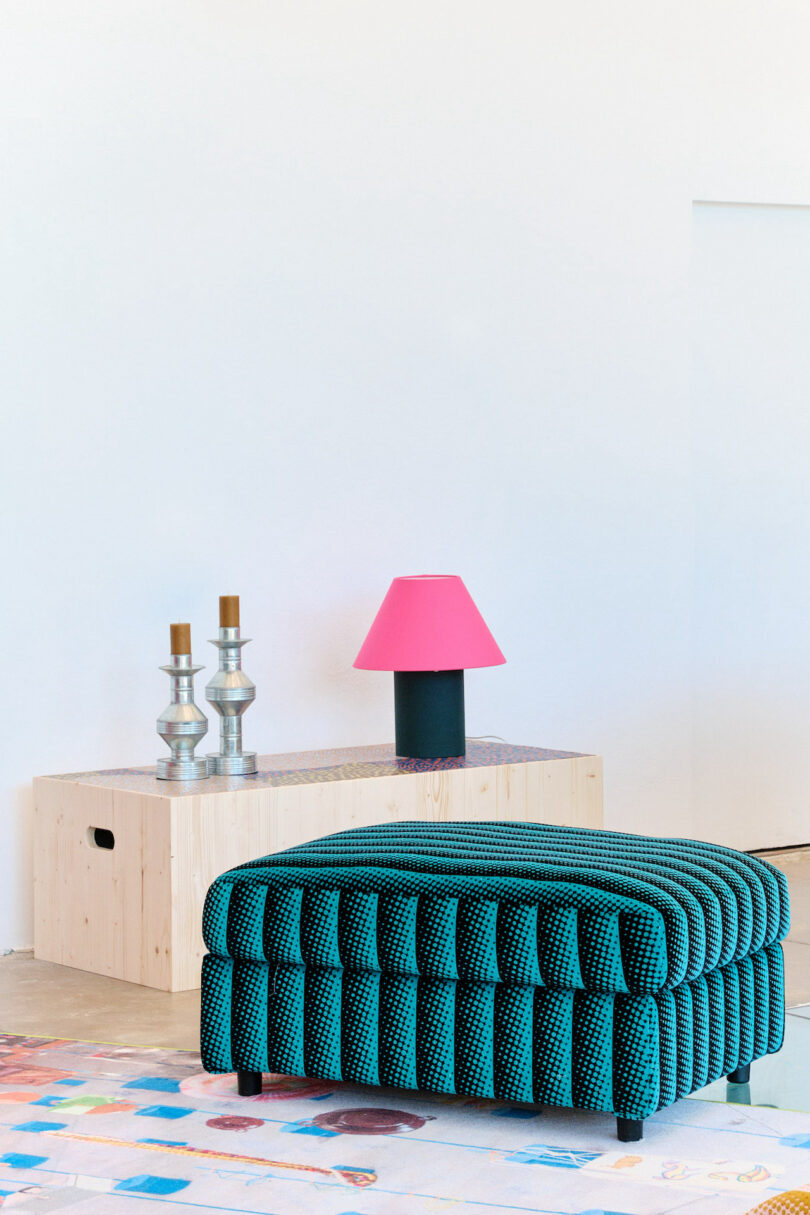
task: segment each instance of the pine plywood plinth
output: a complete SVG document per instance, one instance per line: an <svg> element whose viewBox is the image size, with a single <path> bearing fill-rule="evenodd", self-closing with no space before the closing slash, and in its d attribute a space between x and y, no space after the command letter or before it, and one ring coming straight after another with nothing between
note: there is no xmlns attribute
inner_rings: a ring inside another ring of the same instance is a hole
<svg viewBox="0 0 810 1215"><path fill-rule="evenodd" d="M469 743L466 757L439 761L398 759L391 745L259 757L257 773L241 777L215 776L203 781L157 781L154 768L136 768L43 777L35 779L35 957L169 991L199 987L202 954L201 919L205 892L218 874L241 863L339 830L393 820L521 820L588 827L602 826L602 765L599 756L490 743Z"/></svg>

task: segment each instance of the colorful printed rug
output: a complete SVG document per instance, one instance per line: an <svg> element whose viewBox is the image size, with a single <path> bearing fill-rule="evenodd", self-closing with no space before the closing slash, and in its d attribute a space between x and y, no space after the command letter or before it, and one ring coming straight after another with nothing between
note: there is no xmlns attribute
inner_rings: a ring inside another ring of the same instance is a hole
<svg viewBox="0 0 810 1215"><path fill-rule="evenodd" d="M810 1114L765 1107L687 1099L647 1121L642 1144L619 1145L612 1118L573 1111L541 1110L495 1102L268 1076L260 1097L238 1098L234 1077L206 1076L195 1053L0 1035L0 1204L1 1210L124 1215L149 1203L176 1215L237 1211L257 1215L433 1215L465 1213L538 1212L542 1215L660 1215L674 1211L706 1215L738 1215L755 1209L765 1215L810 1213Z"/></svg>

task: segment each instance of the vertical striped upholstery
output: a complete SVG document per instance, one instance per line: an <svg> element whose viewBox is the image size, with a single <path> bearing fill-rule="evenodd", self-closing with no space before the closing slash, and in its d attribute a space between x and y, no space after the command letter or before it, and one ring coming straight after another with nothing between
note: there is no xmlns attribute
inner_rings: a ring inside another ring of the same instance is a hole
<svg viewBox="0 0 810 1215"><path fill-rule="evenodd" d="M781 1046L784 1018L781 940L789 921L787 890L782 872L751 856L713 845L531 824L471 823L395 823L340 833L239 867L221 876L209 890L204 915L202 1046L204 1066L210 1071L267 1071L607 1111L638 1120L720 1076Z"/></svg>

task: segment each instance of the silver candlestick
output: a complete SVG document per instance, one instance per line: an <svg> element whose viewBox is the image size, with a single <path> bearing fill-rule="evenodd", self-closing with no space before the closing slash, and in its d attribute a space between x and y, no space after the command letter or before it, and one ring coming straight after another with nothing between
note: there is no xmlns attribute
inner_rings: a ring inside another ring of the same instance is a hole
<svg viewBox="0 0 810 1215"><path fill-rule="evenodd" d="M159 668L169 674L171 686L171 702L157 720L157 731L171 749L171 757L162 757L157 760L157 778L169 780L192 780L205 778L209 773L206 758L197 758L194 754L195 747L208 730L208 720L194 702L193 676L204 668L192 663L189 624L171 625L171 655L169 664Z"/></svg>
<svg viewBox="0 0 810 1215"><path fill-rule="evenodd" d="M241 648L250 640L241 638L239 620L239 596L220 596L220 624L218 638L210 640L219 650L219 669L206 686L206 699L220 715L220 749L218 753L208 755L209 771L216 774L245 775L257 772L256 753L242 751L242 716L255 698L255 685L241 669Z"/></svg>

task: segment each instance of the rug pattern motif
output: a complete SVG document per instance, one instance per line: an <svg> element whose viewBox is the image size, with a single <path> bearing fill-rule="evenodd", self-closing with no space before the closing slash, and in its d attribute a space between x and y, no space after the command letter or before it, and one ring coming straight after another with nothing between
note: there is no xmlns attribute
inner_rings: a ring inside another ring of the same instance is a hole
<svg viewBox="0 0 810 1215"><path fill-rule="evenodd" d="M648 1119L643 1143L626 1148L616 1142L613 1119L573 1110L547 1110L461 1096L436 1096L290 1077L266 1076L260 1097L238 1098L234 1076L205 1074L195 1053L0 1035L0 1209L118 1215L139 1207L185 1215L207 1211L275 1215L303 1212L331 1215L457 1215L463 1212L537 1212L541 1215L660 1215L677 1210L703 1215L789 1215L810 1209L810 1116L789 1111L686 1099Z"/></svg>

